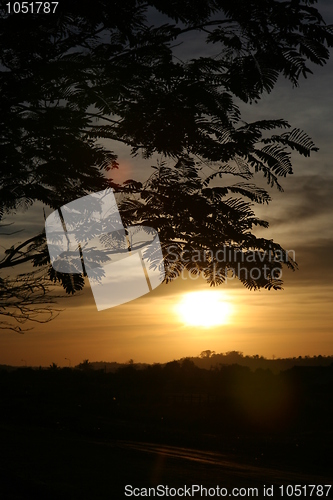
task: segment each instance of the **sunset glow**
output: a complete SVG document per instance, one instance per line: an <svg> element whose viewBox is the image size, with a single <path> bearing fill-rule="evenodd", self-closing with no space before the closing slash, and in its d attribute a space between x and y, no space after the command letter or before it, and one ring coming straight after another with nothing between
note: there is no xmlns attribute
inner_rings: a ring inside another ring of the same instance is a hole
<svg viewBox="0 0 333 500"><path fill-rule="evenodd" d="M180 301L177 305L176 310L181 320L188 325L203 327L207 328L229 323L230 322L231 306L222 292L216 291L202 291L198 292L188 293L183 295Z"/></svg>

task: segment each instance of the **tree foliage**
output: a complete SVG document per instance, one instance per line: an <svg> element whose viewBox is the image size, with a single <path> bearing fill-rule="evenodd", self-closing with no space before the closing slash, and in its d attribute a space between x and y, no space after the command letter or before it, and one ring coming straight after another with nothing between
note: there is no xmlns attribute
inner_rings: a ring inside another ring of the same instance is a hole
<svg viewBox="0 0 333 500"><path fill-rule="evenodd" d="M122 195L121 212L125 223L150 225L158 229L163 246L168 280L177 275L185 264L179 259L171 264L168 255L169 245L176 245L178 253L216 249L226 246L245 252L281 251L279 245L255 236L252 230L257 225L267 227L267 223L254 216L253 203L269 203L270 195L251 180L256 173L262 174L270 185L282 190L280 179L292 173L291 150L307 156L317 149L305 132L293 128L283 119L269 119L245 124L236 101L255 104L265 92L270 92L281 74L297 87L299 79L308 75L313 67L327 62L333 41L333 28L326 25L312 0L234 0L166 1L162 0L94 1L70 0L60 3L55 14L8 14L5 6L0 7L1 168L0 173L0 218L37 201L55 209L81 196L111 186ZM117 168L117 146L120 142L130 146L133 155L141 154L147 159L157 154L163 158L147 182L140 184L132 179L120 186L112 181L112 169ZM39 235L26 246L21 243L8 250L0 264L2 270L24 259L35 266L49 267L44 237ZM83 276L73 278L58 273L48 267L48 279L61 282L68 294L83 288ZM191 273L203 270L210 285L224 281L215 275L216 263L214 259L186 266ZM183 57L181 47L194 33L205 47L207 56ZM249 288L282 287L269 272L266 279L248 279L240 274L241 281ZM222 271L232 267L232 260L218 264ZM105 139L111 139L115 150L107 148ZM286 264L295 269L295 263L288 258ZM6 311L7 298L0 307ZM214 170L207 176L207 168Z"/></svg>

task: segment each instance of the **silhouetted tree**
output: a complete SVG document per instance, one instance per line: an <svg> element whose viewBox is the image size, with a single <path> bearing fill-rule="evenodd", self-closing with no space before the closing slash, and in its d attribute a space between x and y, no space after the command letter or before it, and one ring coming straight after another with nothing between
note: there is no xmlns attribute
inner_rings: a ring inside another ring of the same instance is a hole
<svg viewBox="0 0 333 500"><path fill-rule="evenodd" d="M279 245L254 235L251 231L256 224L267 228L268 223L255 217L250 203L269 203L270 195L250 181L256 172L262 172L269 184L283 190L278 179L292 173L290 149L308 157L316 148L308 136L281 119L243 123L235 98L250 103L256 102L264 92L270 92L281 74L296 85L300 77L311 72L307 63L323 65L329 58L328 47L333 46L333 34L313 5L315 0L247 0L203 0L196 3L135 0L109 3L105 0L96 0L93 4L76 0L59 3L56 14L8 14L6 4L0 7L0 52L1 125L0 218L38 201L54 209L78 197L110 186L126 195L121 208L125 223L149 225L159 229L165 257L167 281L177 276L185 266L192 274L202 271L210 284L223 283L226 274L238 261L234 255L220 263L208 251L217 252L222 246L242 252L258 251L257 261L245 264L249 268L267 265L266 273L250 278L244 269L238 276L248 288L280 288L282 281L273 274L267 256L284 252ZM69 276L56 272L50 267L44 238L43 234L9 248L0 263L1 271L26 262L45 269L42 286L46 291L48 280L60 282L69 294L83 288L83 275ZM101 145L101 139L111 139L116 148L118 142L130 146L134 155L141 152L146 159L158 153L163 159L145 185L130 179L120 187L104 174L117 167L117 153ZM190 33L197 33L207 41L207 56L183 61L175 49ZM17 289L10 298L11 281L5 277L0 280L1 291L5 291L0 303L0 312L22 320L30 314L28 310L18 315L13 311L23 298ZM216 181L229 176L239 177L242 181L228 186L218 186ZM198 252L197 262L186 263L182 257L185 252ZM285 261L273 265L278 268L285 264L295 270L295 263L287 256ZM167 16L165 24L159 25L155 20L156 11ZM285 129L284 133L269 135L273 129ZM204 173L206 168L214 169L212 174ZM175 258L170 257L171 245Z"/></svg>
<svg viewBox="0 0 333 500"><path fill-rule="evenodd" d="M87 372L92 370L92 366L88 359L86 359L78 365L78 369L82 370L83 371Z"/></svg>
<svg viewBox="0 0 333 500"><path fill-rule="evenodd" d="M215 351L207 350L203 351L202 351L200 355L200 358L210 358L214 353L215 355Z"/></svg>

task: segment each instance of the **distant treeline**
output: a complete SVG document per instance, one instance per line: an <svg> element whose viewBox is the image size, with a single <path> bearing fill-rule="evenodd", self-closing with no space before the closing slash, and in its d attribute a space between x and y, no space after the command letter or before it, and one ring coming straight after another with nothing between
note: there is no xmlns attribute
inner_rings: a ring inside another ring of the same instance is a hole
<svg viewBox="0 0 333 500"><path fill-rule="evenodd" d="M252 356L246 355L238 351L231 351L224 353L214 353L216 351L206 350L196 357L188 357L178 360L179 364L186 359L191 360L197 367L202 368L209 369L227 365L231 365L236 364L247 367L254 371L259 368L266 370L268 369L274 373L278 373L282 371L288 370L296 366L329 366L333 364L333 356L302 356L290 358L280 358L268 359L257 354ZM89 362L89 366L94 369L101 370L108 372L114 372L123 367L128 365L132 365L139 369L145 368L150 365L143 363L135 363L130 359L127 363L107 362ZM83 368L88 360L83 361L85 362L79 364L76 368ZM160 365L165 367L165 364Z"/></svg>
<svg viewBox="0 0 333 500"><path fill-rule="evenodd" d="M282 371L289 370L295 366L306 367L325 367L333 365L333 355L327 356L317 355L319 356L301 356L289 358L278 358L268 359L263 356L257 355L245 355L239 351L229 351L225 353L217 353L214 351L206 350L196 357L187 357L172 361L181 364L185 360L190 360L196 367L207 369L219 368L221 366L226 366L235 364L249 368L253 371L258 369L269 370L274 373L278 373ZM125 363L102 361L90 361L87 358L73 368L84 370L101 370L107 373L114 373L118 370L127 366L132 366L136 369L144 369L150 366L165 366L169 363L154 363L152 364L136 362L132 359ZM17 366L7 365L0 365L0 370L12 371L17 369ZM56 363L52 363L48 368L56 369L60 367ZM44 369L47 367L35 367L36 368Z"/></svg>
<svg viewBox="0 0 333 500"><path fill-rule="evenodd" d="M290 358L280 358L268 359L262 356L256 355L250 356L238 351L230 351L226 353L215 353L214 351L206 350L201 353L198 357L189 358L199 367L208 369L215 366L236 364L248 367L252 370L263 369L268 369L275 373L293 368L295 366L329 366L333 364L333 356L324 356L320 355L311 357L309 356L302 357L302 356Z"/></svg>

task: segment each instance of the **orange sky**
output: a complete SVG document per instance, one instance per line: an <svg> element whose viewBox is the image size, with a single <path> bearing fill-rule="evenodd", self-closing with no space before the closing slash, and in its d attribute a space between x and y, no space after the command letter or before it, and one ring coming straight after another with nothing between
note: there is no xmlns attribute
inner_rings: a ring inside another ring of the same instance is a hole
<svg viewBox="0 0 333 500"><path fill-rule="evenodd" d="M312 286L310 294L307 289L290 283L283 291L275 292L269 291L251 292L233 282L221 288L233 310L229 324L208 328L185 325L175 310L175 305L187 290L212 290L204 283L178 280L171 284L164 285L147 295L129 303L98 313L89 286L80 297L69 298L60 305L66 309L53 321L44 325L37 325L34 329L22 335L12 332L2 332L0 338L0 363L38 365L48 365L53 362L66 366L69 362L73 366L84 360L126 362L131 358L138 362L163 362L186 356L195 356L207 349L223 352L231 350L238 350L250 355L259 354L268 357L285 357L311 355L333 355L332 328L333 313L330 307L332 289Z"/></svg>

